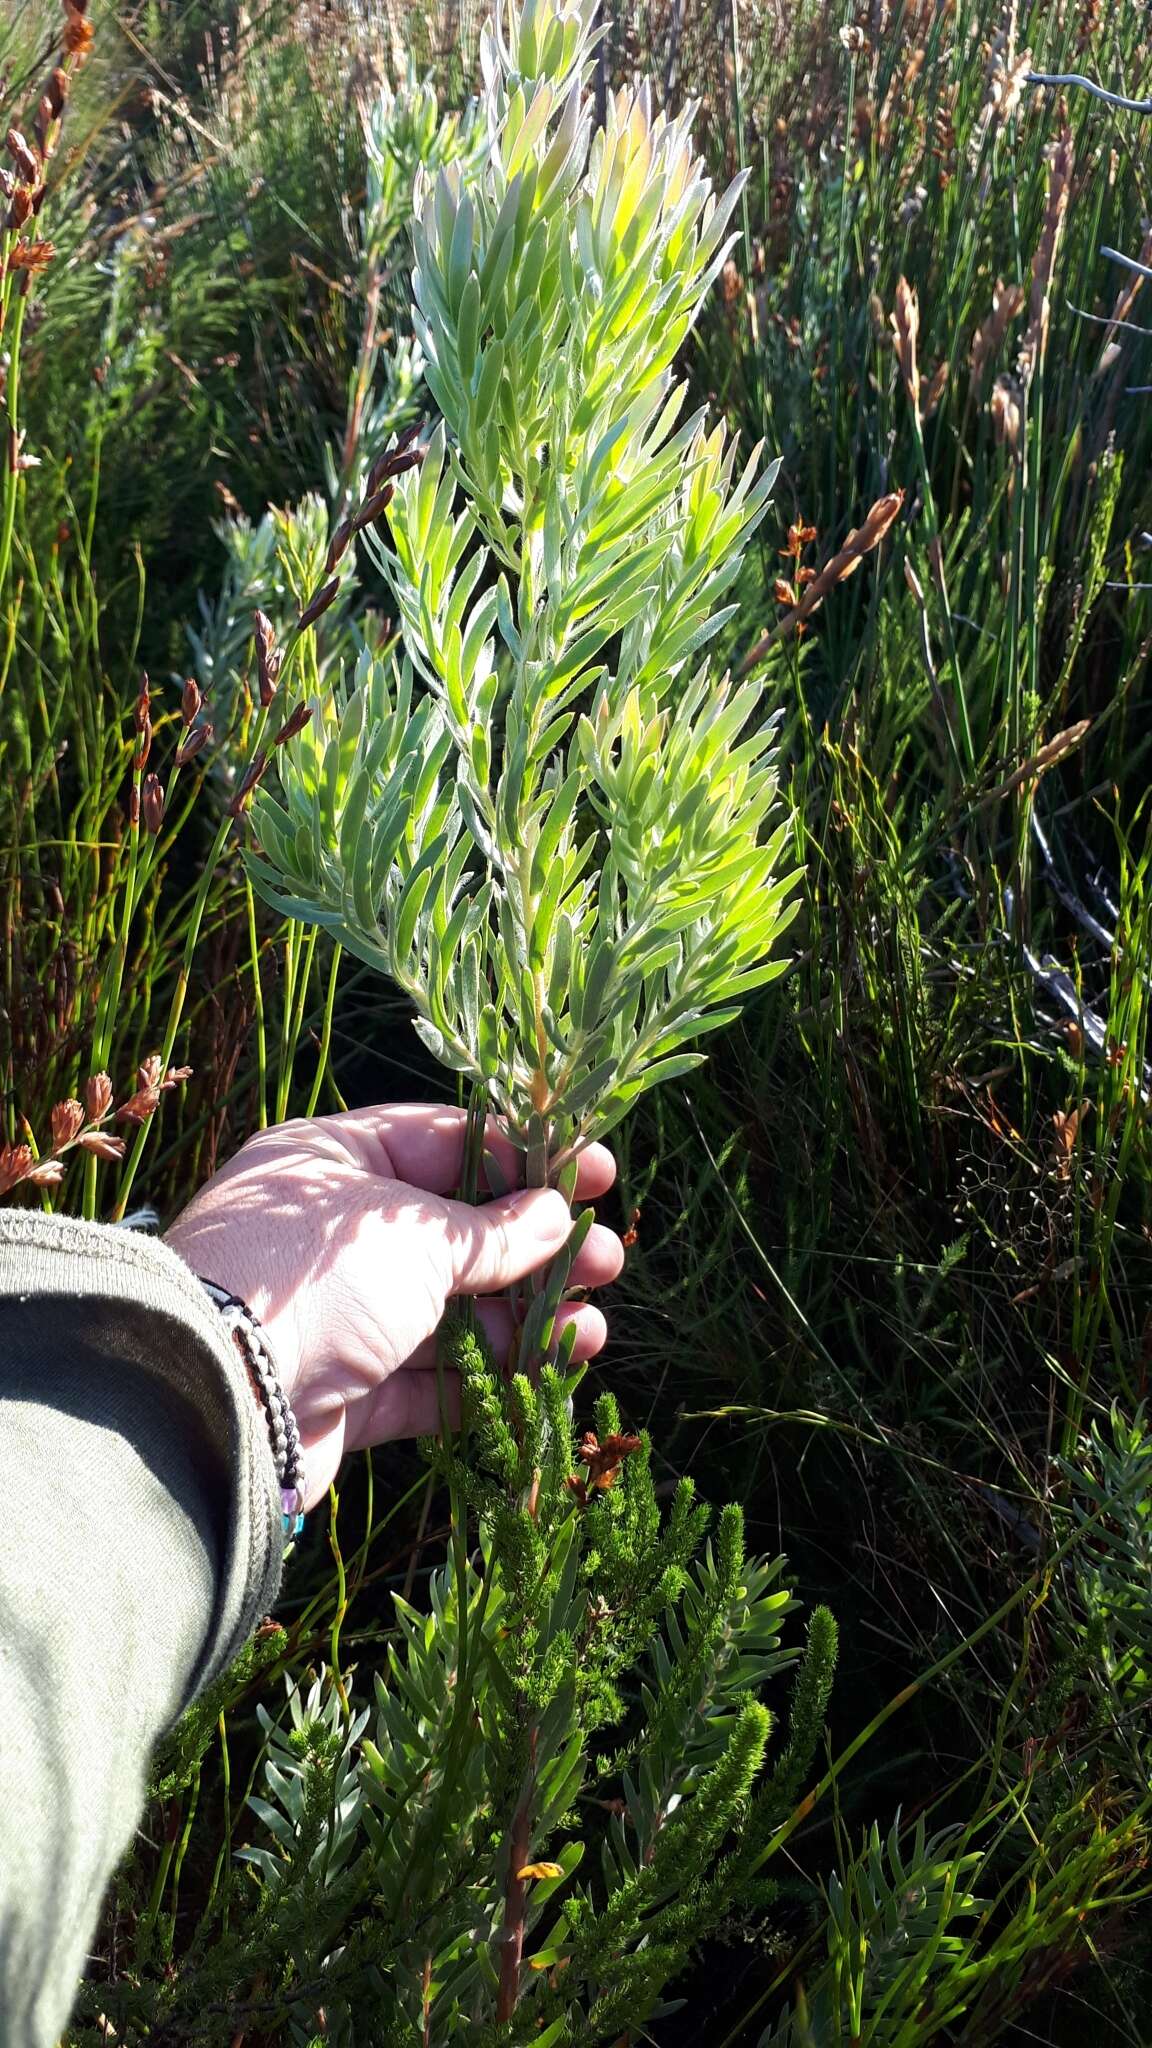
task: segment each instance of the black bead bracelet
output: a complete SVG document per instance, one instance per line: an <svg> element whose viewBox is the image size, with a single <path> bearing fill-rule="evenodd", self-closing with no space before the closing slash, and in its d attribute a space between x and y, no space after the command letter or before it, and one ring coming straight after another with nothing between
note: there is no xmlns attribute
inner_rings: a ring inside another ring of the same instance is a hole
<svg viewBox="0 0 1152 2048"><path fill-rule="evenodd" d="M284 1531L287 1536L298 1535L303 1526L304 1476L298 1428L292 1408L280 1384L265 1331L246 1302L223 1287L201 1276L201 1283L220 1312L243 1359L254 1388L264 1408L281 1497Z"/></svg>

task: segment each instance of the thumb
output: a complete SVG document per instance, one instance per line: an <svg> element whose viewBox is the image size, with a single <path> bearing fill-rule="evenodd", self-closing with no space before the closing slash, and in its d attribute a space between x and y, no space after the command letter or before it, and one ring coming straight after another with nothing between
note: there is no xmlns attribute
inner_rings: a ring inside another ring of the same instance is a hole
<svg viewBox="0 0 1152 2048"><path fill-rule="evenodd" d="M452 1270L451 1293L492 1293L521 1279L545 1264L565 1243L572 1229L572 1217L564 1197L555 1189L535 1189L477 1207L454 1201L444 1202Z"/></svg>

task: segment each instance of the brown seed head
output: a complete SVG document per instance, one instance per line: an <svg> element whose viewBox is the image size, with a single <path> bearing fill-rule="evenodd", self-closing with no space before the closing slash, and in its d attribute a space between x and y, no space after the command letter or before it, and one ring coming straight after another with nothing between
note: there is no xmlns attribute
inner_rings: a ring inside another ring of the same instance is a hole
<svg viewBox="0 0 1152 2048"><path fill-rule="evenodd" d="M39 176L39 160L20 131L14 127L10 127L6 135L5 146L14 163L19 177L27 184L34 184Z"/></svg>
<svg viewBox="0 0 1152 2048"><path fill-rule="evenodd" d="M1002 278L997 278L992 295L992 312L988 320L976 329L971 347L970 360L973 377L978 380L982 377L985 367L998 353L1008 327L1024 306L1026 295L1023 287L1016 283L1006 285Z"/></svg>
<svg viewBox="0 0 1152 2048"><path fill-rule="evenodd" d="M110 1132L89 1130L80 1134L76 1142L80 1149L95 1156L109 1160L123 1159L126 1149L124 1140Z"/></svg>
<svg viewBox="0 0 1152 2048"><path fill-rule="evenodd" d="M1043 225L1033 260L1029 320L1017 361L1018 374L1026 385L1046 351L1051 310L1050 289L1070 194L1074 157L1071 131L1067 127L1049 153L1047 201Z"/></svg>
<svg viewBox="0 0 1152 2048"><path fill-rule="evenodd" d="M88 1112L88 1123L97 1124L103 1116L107 1116L113 1105L113 1084L106 1073L92 1073L84 1083L84 1107Z"/></svg>
<svg viewBox="0 0 1152 2048"><path fill-rule="evenodd" d="M9 1190L27 1178L35 1162L31 1148L26 1144L11 1145L5 1144L0 1147L0 1195L6 1194Z"/></svg>
<svg viewBox="0 0 1152 2048"><path fill-rule="evenodd" d="M214 728L210 722L205 722L188 733L177 748L175 756L175 767L182 767L195 758L211 741L214 735Z"/></svg>
<svg viewBox="0 0 1152 2048"><path fill-rule="evenodd" d="M143 819L146 829L154 836L161 830L165 813L165 793L159 778L152 772L145 777L141 798L141 804Z"/></svg>
<svg viewBox="0 0 1152 2048"><path fill-rule="evenodd" d="M817 527L798 518L788 529L786 545L780 551L781 555L788 559L798 560L804 549L817 538Z"/></svg>
<svg viewBox="0 0 1152 2048"><path fill-rule="evenodd" d="M76 1098L68 1098L53 1106L50 1118L53 1148L59 1150L73 1142L85 1123L85 1109Z"/></svg>
<svg viewBox="0 0 1152 2048"><path fill-rule="evenodd" d="M24 186L17 186L13 192L6 219L6 226L9 232L19 231L25 224L32 213L34 202L33 194Z"/></svg>
<svg viewBox="0 0 1152 2048"><path fill-rule="evenodd" d="M330 607L338 594L339 586L339 578L334 578L316 592L301 615L299 621L299 629L304 630L315 623Z"/></svg>
<svg viewBox="0 0 1152 2048"><path fill-rule="evenodd" d="M150 685L148 675L145 671L142 675L140 688L134 708L134 720L137 732L142 734L150 725Z"/></svg>
<svg viewBox="0 0 1152 2048"><path fill-rule="evenodd" d="M587 1486L594 1490L607 1491L614 1483L616 1475L623 1461L641 1450L643 1440L637 1435L609 1433L601 1443L594 1431L587 1431L576 1456L588 1469Z"/></svg>
<svg viewBox="0 0 1152 2048"><path fill-rule="evenodd" d="M35 1163L23 1177L33 1186L46 1186L57 1185L63 1179L65 1168L63 1161L47 1159Z"/></svg>
<svg viewBox="0 0 1152 2048"><path fill-rule="evenodd" d="M335 569L346 551L353 534L353 526L351 521L346 519L338 526L331 538L325 562L325 571L329 574Z"/></svg>
<svg viewBox="0 0 1152 2048"><path fill-rule="evenodd" d="M87 0L65 0L66 21L63 38L63 46L66 52L81 62L85 59L94 37L94 28L85 18Z"/></svg>
<svg viewBox="0 0 1152 2048"><path fill-rule="evenodd" d="M901 373L910 402L918 413L920 402L920 383L917 359L917 347L919 327L918 299L915 290L902 274L898 282L891 323L895 337L895 346Z"/></svg>
<svg viewBox="0 0 1152 2048"><path fill-rule="evenodd" d="M273 624L264 612L258 609L254 614L254 629L257 653L259 700L261 705L265 707L271 703L276 692L284 656L276 647Z"/></svg>
<svg viewBox="0 0 1152 2048"><path fill-rule="evenodd" d="M295 707L276 736L273 746L281 746L299 734L311 720L313 713L312 704L300 703Z"/></svg>
<svg viewBox="0 0 1152 2048"><path fill-rule="evenodd" d="M258 784L268 766L268 753L261 749L246 772L229 806L230 816L239 816L246 806L253 790Z"/></svg>
<svg viewBox="0 0 1152 2048"><path fill-rule="evenodd" d="M115 1111L117 1121L143 1123L153 1114L159 1103L161 1090L164 1084L162 1059L158 1053L147 1056L138 1069L136 1089L132 1096Z"/></svg>
<svg viewBox="0 0 1152 2048"><path fill-rule="evenodd" d="M107 1113L113 1100L113 1089L109 1075L102 1071L91 1076L85 1085L84 1095L87 1118L90 1123L99 1123Z"/></svg>
<svg viewBox="0 0 1152 2048"><path fill-rule="evenodd" d="M383 453L370 468L366 483L366 496L370 497L377 492L386 479L394 478L423 462L425 450L417 445L422 423L417 422L404 431L394 448Z"/></svg>
<svg viewBox="0 0 1152 2048"><path fill-rule="evenodd" d="M365 499L352 518L351 524L354 531L358 531L375 522L391 502L394 495L394 484L388 482Z"/></svg>
<svg viewBox="0 0 1152 2048"><path fill-rule="evenodd" d="M927 385L924 396L922 417L926 420L932 418L939 406L948 382L949 367L948 358L942 358Z"/></svg>
<svg viewBox="0 0 1152 2048"><path fill-rule="evenodd" d="M118 1121L144 1123L154 1113L159 1103L159 1091L155 1089L139 1089L115 1112Z"/></svg>
<svg viewBox="0 0 1152 2048"><path fill-rule="evenodd" d="M807 584L797 603L761 638L740 663L736 672L740 677L757 665L776 641L788 633L801 630L806 619L821 603L830 590L856 572L865 556L880 544L898 516L904 501L903 490L890 493L875 502L869 510L861 527L848 533L838 551Z"/></svg>
<svg viewBox="0 0 1152 2048"><path fill-rule="evenodd" d="M1006 447L1014 457L1018 452L1023 421L1023 394L1018 379L1007 373L1003 373L996 379L991 395L989 406L996 439L999 445Z"/></svg>
<svg viewBox="0 0 1152 2048"><path fill-rule="evenodd" d="M181 703L181 714L185 726L192 726L203 704L203 695L194 679L188 678L183 684Z"/></svg>

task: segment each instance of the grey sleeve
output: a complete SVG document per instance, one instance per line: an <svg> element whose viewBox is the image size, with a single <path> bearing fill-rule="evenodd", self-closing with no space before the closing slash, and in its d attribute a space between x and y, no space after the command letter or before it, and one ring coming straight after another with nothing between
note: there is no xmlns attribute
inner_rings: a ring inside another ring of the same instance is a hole
<svg viewBox="0 0 1152 2048"><path fill-rule="evenodd" d="M139 1821L153 1745L194 1696L224 1669L274 1602L283 1558L279 1493L261 1414L231 1341L195 1277L167 1247L119 1230L21 1211L0 1211L0 2043L5 2048L51 2048L64 2024L89 1950L105 1888Z"/></svg>

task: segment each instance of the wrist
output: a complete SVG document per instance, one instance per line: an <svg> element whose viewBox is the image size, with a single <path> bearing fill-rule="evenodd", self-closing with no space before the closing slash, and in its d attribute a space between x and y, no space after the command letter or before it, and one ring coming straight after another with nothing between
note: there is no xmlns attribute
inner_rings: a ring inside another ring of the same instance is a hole
<svg viewBox="0 0 1152 2048"><path fill-rule="evenodd" d="M247 1303L224 1286L205 1276L199 1276L203 1287L218 1310L244 1366L252 1392L261 1409L279 1485L285 1536L296 1536L302 1528L305 1499L305 1477L299 1432L292 1407L280 1382L264 1328Z"/></svg>
<svg viewBox="0 0 1152 2048"><path fill-rule="evenodd" d="M279 1293L268 1275L273 1260L262 1257L252 1242L250 1232L238 1229L234 1218L230 1228L221 1228L220 1216L198 1216L193 1212L178 1218L163 1238L198 1278L207 1279L243 1303L260 1324L273 1359L277 1376L286 1394L293 1399L301 1378L302 1348L295 1317L290 1309L278 1304Z"/></svg>
<svg viewBox="0 0 1152 2048"><path fill-rule="evenodd" d="M246 1292L240 1262L227 1256L227 1233L198 1228L195 1218L178 1219L164 1240L192 1272L216 1308L244 1368L251 1395L260 1410L279 1484L286 1537L300 1533L305 1503L305 1480L302 1446L290 1395L299 1361L294 1341L287 1346L291 1366L286 1370L278 1344L284 1318L264 1320L260 1312L267 1290L251 1283L251 1293Z"/></svg>

